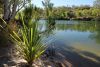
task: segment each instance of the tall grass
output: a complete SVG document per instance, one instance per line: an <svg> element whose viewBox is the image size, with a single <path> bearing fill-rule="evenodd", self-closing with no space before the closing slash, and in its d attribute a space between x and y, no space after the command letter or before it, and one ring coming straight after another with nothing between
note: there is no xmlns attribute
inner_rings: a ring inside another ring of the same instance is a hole
<svg viewBox="0 0 100 67"><path fill-rule="evenodd" d="M22 17L21 21L22 19L22 25L23 25L20 29L19 27L19 32L13 31L11 31L13 32L9 34L11 37L13 41L17 46L18 49L20 53L24 60L25 59L30 67L31 65L32 67L32 63L41 56L42 52L43 54L46 48L46 45L43 45L42 41L42 37L39 33L38 29L38 25L37 22L32 22L31 20L28 22L32 24L27 26L26 26L24 22L24 20ZM5 21L4 20L5 25L7 25ZM1 27L5 30L2 26Z"/></svg>

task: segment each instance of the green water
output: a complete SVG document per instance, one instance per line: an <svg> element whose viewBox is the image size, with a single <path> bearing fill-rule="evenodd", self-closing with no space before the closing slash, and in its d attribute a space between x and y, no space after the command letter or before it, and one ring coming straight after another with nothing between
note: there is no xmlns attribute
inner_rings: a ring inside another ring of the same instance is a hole
<svg viewBox="0 0 100 67"><path fill-rule="evenodd" d="M74 51L85 57L89 57L88 58L98 62L100 62L100 61L96 61L98 60L94 58L87 55L91 55L95 56L94 55L98 57L100 57L100 22L92 21L72 21L60 20L56 20L56 24L54 29L52 29L52 31L47 34L49 34L47 39L45 40L49 40L52 39L52 43L56 43L53 45L57 46L55 47L63 50L64 49L71 51L73 50ZM66 47L70 47L74 49L69 49ZM46 28L45 24L44 27L45 28Z"/></svg>
<svg viewBox="0 0 100 67"><path fill-rule="evenodd" d="M85 22L79 21L58 21L58 23L56 25L56 29L54 30L55 34L54 37L55 37L60 40L67 44L68 45L69 45L76 48L77 49L83 50L86 51L92 52L100 56L100 23L98 22L90 22L92 21L88 22L90 21L86 22L85 20Z"/></svg>

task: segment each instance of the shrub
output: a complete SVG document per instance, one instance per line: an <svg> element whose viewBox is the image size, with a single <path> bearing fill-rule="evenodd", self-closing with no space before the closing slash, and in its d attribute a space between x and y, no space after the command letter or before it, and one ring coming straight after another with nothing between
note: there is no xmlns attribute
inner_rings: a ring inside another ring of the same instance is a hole
<svg viewBox="0 0 100 67"><path fill-rule="evenodd" d="M32 22L32 20L31 20L28 22L32 24L27 26L26 26L23 20L24 20L22 17L22 23L23 25L20 29L19 27L19 32L21 33L15 32L17 31L12 31L12 33L10 33L10 37L11 36L14 43L16 44L19 51L21 55L27 62L29 66L30 67L31 67L33 62L40 57L43 52L45 51L46 47L46 45L43 45L42 41L42 37L39 33L38 29L38 25L37 22ZM7 25L5 21L4 21L6 25ZM2 25L1 27L3 28Z"/></svg>

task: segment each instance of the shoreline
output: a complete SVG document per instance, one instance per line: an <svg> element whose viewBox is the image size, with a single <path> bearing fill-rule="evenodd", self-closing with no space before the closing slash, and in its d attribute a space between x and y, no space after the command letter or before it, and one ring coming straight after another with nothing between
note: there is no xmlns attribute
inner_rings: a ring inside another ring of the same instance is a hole
<svg viewBox="0 0 100 67"><path fill-rule="evenodd" d="M70 21L68 20L79 21L100 21L100 19L97 20L93 19L85 19L87 18L83 19L73 18L67 19L61 18L63 19L54 19L57 20L66 20ZM43 18L42 18L39 20L48 20Z"/></svg>

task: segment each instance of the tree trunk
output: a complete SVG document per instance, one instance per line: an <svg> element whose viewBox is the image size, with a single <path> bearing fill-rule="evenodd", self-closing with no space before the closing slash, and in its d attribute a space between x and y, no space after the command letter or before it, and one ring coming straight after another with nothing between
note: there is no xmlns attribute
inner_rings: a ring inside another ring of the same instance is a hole
<svg viewBox="0 0 100 67"><path fill-rule="evenodd" d="M9 7L8 3L9 5L9 0L4 0L4 17L3 15L4 20L9 20L8 15L9 17L9 12L8 5Z"/></svg>
<svg viewBox="0 0 100 67"><path fill-rule="evenodd" d="M3 19L7 22L8 22L13 19L14 19L17 12L25 6L26 2L28 2L28 0L0 0L3 1L4 6L4 10ZM19 3L22 2L22 4ZM19 8L19 6L20 6L20 7Z"/></svg>
<svg viewBox="0 0 100 67"><path fill-rule="evenodd" d="M17 5L17 3L18 5L17 0L15 0L12 8L12 13L10 19L10 20L14 19L14 18L16 14Z"/></svg>
<svg viewBox="0 0 100 67"><path fill-rule="evenodd" d="M14 0L13 6L12 4L11 6L9 0L5 0L3 1L4 3L4 14L3 19L8 22L13 19L14 19L14 18L16 14L17 4L19 3L15 2L18 0Z"/></svg>

